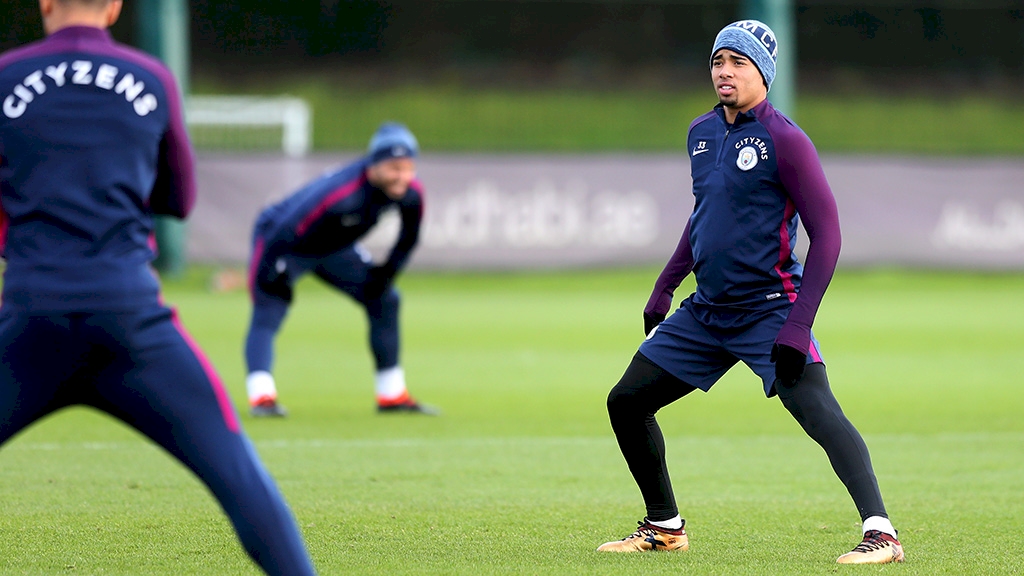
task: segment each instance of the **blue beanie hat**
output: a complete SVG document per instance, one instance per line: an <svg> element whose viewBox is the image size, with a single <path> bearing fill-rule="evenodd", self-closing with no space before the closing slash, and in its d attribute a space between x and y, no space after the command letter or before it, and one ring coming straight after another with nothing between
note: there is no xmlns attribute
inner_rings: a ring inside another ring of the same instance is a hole
<svg viewBox="0 0 1024 576"><path fill-rule="evenodd" d="M397 122L384 122L371 137L368 148L369 163L374 164L392 158L412 158L418 156L418 143L415 137L407 127Z"/></svg>
<svg viewBox="0 0 1024 576"><path fill-rule="evenodd" d="M715 40L711 55L712 59L720 49L728 49L739 53L752 60L760 72L769 91L776 74L777 42L774 32L765 24L756 20L741 20L728 25L721 30Z"/></svg>

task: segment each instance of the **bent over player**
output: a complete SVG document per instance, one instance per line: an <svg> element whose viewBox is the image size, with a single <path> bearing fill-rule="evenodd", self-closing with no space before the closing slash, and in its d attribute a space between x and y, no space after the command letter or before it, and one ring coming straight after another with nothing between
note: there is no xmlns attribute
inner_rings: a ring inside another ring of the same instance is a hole
<svg viewBox="0 0 1024 576"><path fill-rule="evenodd" d="M654 415L658 410L697 389L707 392L731 366L741 360L762 379L766 397L776 396L810 436L824 449L835 471L851 495L863 522L863 542L838 558L838 563L885 563L903 560L904 554L883 503L864 441L843 413L829 386L820 349L810 327L835 268L841 244L837 206L811 141L793 122L774 109L766 98L775 74L777 42L773 32L761 22L749 20L728 25L716 36L710 60L711 75L720 104L691 123L687 140L695 205L675 252L659 277L643 315L646 338L607 400L611 423L620 448L646 503L647 515L633 535L599 546L599 551L687 550L688 540L667 472L664 440ZM674 291L692 270L698 287L667 320ZM805 267L794 256L798 219L802 219L810 241Z"/></svg>
<svg viewBox="0 0 1024 576"><path fill-rule="evenodd" d="M249 556L268 574L303 575L315 573L292 515L240 426L238 416L213 368L179 322L175 311L162 305L157 278L151 268L152 213L184 218L194 205L195 187L192 155L183 124L180 97L173 76L163 65L142 53L114 42L106 30L120 15L122 0L39 0L47 38L0 56L0 203L7 218L3 254L7 262L0 311L0 444L44 416L73 404L89 405L116 417L156 442L196 474L219 501Z"/></svg>
<svg viewBox="0 0 1024 576"><path fill-rule="evenodd" d="M369 339L376 366L376 395L378 412L406 412L437 414L435 409L416 402L407 391L403 369L399 363L399 294L392 284L397 273L403 269L417 243L423 211L423 189L416 177L417 139L404 125L384 122L372 136L367 155L352 163L318 178L285 199L264 209L256 221L248 281L254 309L245 345L248 374L246 384L252 416L283 416L287 413L277 401L276 385L272 376L273 342L292 301L294 284L309 271L358 302L364 308L369 322ZM358 241L375 225L382 214L390 208L398 208L402 230L385 263L375 265L366 249Z"/></svg>

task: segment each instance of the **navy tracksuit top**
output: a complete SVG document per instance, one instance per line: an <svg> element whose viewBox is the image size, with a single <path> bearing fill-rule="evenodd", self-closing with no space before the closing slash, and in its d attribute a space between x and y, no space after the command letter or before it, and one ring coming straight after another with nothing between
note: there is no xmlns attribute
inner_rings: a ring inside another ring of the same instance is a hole
<svg viewBox="0 0 1024 576"><path fill-rule="evenodd" d="M157 301L159 283L148 265L154 256L152 245L152 213L185 217L193 206L195 195L194 164L184 126L180 95L172 74L157 60L113 41L107 30L71 26L39 41L0 55L0 201L6 217L5 231L0 231L0 245L7 263L3 288L3 306L41 312L128 310Z"/></svg>
<svg viewBox="0 0 1024 576"><path fill-rule="evenodd" d="M313 258L325 257L351 245L366 234L378 221L382 213L393 206L397 206L401 220L401 233L383 267L392 275L404 267L418 241L423 212L423 189L419 180L412 180L404 197L394 201L367 181L368 158L361 158L353 163L319 177L291 195L263 210L258 228L263 240L263 260L272 260L285 255Z"/></svg>
<svg viewBox="0 0 1024 576"><path fill-rule="evenodd" d="M652 313L667 314L674 290L691 270L696 275L697 289L690 299L697 309L752 312L791 305L788 319L775 341L807 352L812 322L837 263L841 242L837 207L813 144L802 130L765 100L746 113L741 113L732 124L727 123L722 105L694 120L689 129L688 144L695 205L676 250L658 280L645 311ZM810 241L806 265L801 265L793 251L797 241L798 216L802 220Z"/></svg>

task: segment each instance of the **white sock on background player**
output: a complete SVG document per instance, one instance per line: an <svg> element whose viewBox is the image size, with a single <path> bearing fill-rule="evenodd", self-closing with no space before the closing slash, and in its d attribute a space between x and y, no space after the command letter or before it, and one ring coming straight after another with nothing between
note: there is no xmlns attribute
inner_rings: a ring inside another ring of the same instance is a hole
<svg viewBox="0 0 1024 576"><path fill-rule="evenodd" d="M268 371L254 371L249 374L246 379L246 386L249 402L252 405L268 400L275 401L277 397L275 382L273 377Z"/></svg>
<svg viewBox="0 0 1024 576"><path fill-rule="evenodd" d="M404 371L399 365L391 368L378 371L375 377L375 388L377 399L385 401L395 400L400 398L407 394Z"/></svg>

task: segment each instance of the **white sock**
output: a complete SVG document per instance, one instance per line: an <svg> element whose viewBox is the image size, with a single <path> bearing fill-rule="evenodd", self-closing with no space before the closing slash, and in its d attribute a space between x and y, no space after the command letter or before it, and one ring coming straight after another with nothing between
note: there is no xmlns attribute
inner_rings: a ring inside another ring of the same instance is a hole
<svg viewBox="0 0 1024 576"><path fill-rule="evenodd" d="M404 375L404 371L399 365L391 368L378 371L375 378L375 390L378 398L388 400L397 398L406 393L406 385Z"/></svg>
<svg viewBox="0 0 1024 576"><path fill-rule="evenodd" d="M253 403L264 397L268 397L276 399L277 395L274 379L272 375L266 371L254 371L249 374L246 379L246 384L247 392L250 403Z"/></svg>
<svg viewBox="0 0 1024 576"><path fill-rule="evenodd" d="M671 519L660 521L653 521L648 519L647 522L655 526L671 530L678 530L682 528L683 522L680 515L677 515Z"/></svg>
<svg viewBox="0 0 1024 576"><path fill-rule="evenodd" d="M872 516L864 520L863 525L863 532L866 532L870 530L877 530L885 533L895 538L897 537L897 533L895 529L888 518L877 516Z"/></svg>

